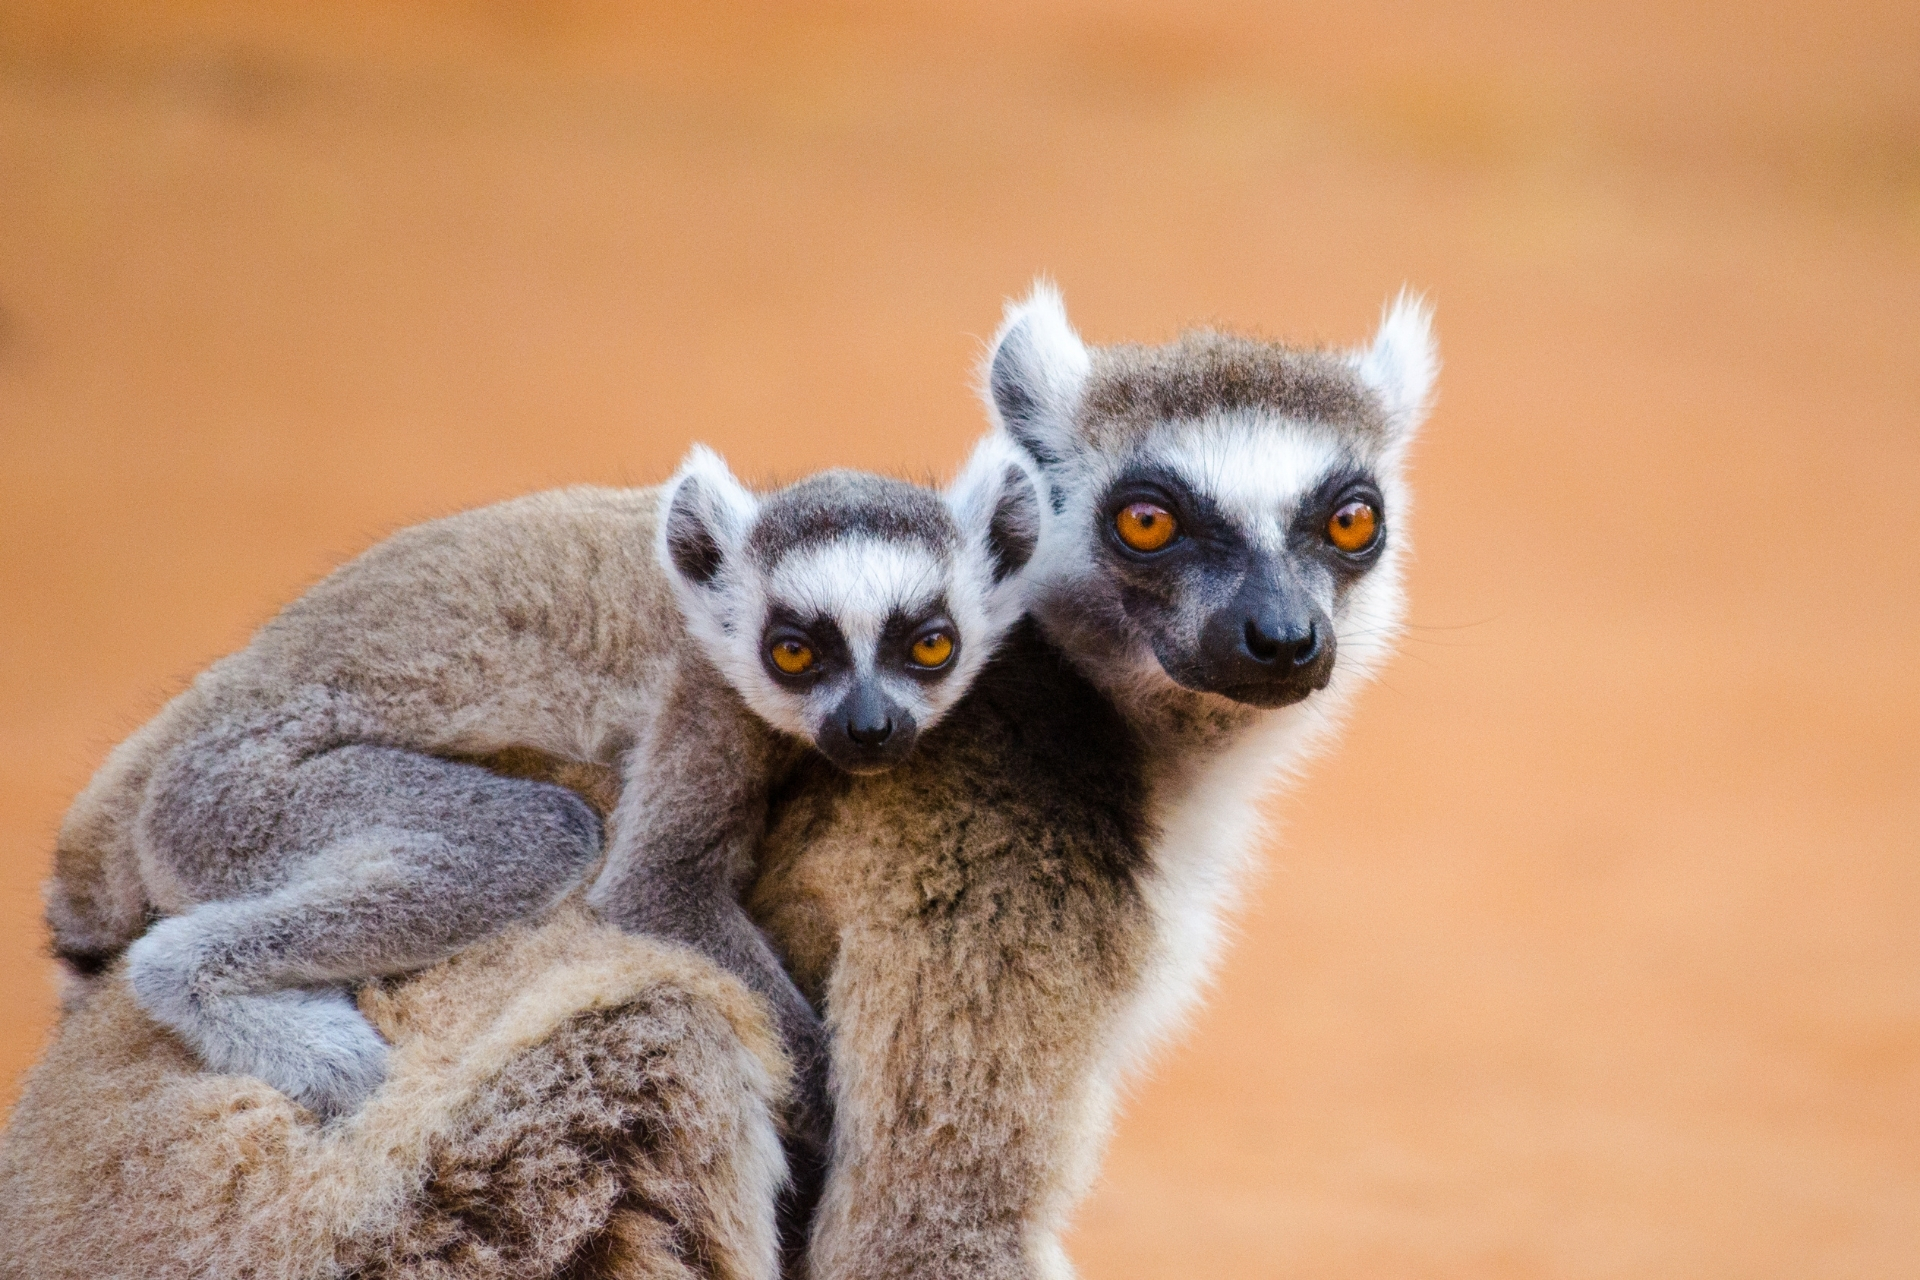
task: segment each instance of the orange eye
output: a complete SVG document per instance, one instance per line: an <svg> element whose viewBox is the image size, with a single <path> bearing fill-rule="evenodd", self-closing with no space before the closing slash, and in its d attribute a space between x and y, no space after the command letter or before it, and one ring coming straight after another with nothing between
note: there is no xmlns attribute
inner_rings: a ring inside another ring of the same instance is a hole
<svg viewBox="0 0 1920 1280"><path fill-rule="evenodd" d="M914 642L909 653L915 665L926 668L938 668L948 662L954 653L954 642L949 634L939 631L925 633Z"/></svg>
<svg viewBox="0 0 1920 1280"><path fill-rule="evenodd" d="M1333 545L1344 552L1356 553L1365 549L1374 542L1377 530L1377 517L1372 505L1362 501L1354 501L1344 505L1333 514L1327 525L1327 534Z"/></svg>
<svg viewBox="0 0 1920 1280"><path fill-rule="evenodd" d="M787 637L778 640L771 646L770 655L774 666L780 671L790 675L803 674L813 666L816 657L810 647L796 638Z"/></svg>
<svg viewBox="0 0 1920 1280"><path fill-rule="evenodd" d="M1169 511L1153 503L1137 502L1122 509L1115 518L1115 528L1123 544L1138 552L1150 553L1167 546L1178 532L1177 522Z"/></svg>

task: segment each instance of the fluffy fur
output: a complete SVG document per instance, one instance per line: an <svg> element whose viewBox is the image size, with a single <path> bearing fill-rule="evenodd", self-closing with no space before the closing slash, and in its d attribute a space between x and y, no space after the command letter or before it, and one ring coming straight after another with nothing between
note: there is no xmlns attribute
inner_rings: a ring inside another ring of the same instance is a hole
<svg viewBox="0 0 1920 1280"><path fill-rule="evenodd" d="M336 572L215 666L120 749L76 803L59 839L48 904L57 952L80 972L99 968L129 943L127 977L139 1002L216 1070L257 1075L323 1115L349 1112L385 1074L385 1048L340 984L422 967L545 909L584 877L601 853L600 819L569 789L487 769L473 759L515 748L625 772L595 904L614 920L700 947L772 1001L803 1064L819 1059L817 1020L733 898L750 867L766 789L797 752L746 705L777 711L762 640L771 609L803 607L859 641L904 610L937 608L959 651L949 670L892 677L856 642L854 677L905 689L914 721L934 724L1019 611L1018 582L991 543L1002 510L1032 505L1027 479L1003 457L970 468L947 497L898 481L837 471L761 497L741 489L711 452L696 449L665 495L655 491L570 490L507 503L402 532ZM815 569L796 601L781 594L793 558ZM772 721L823 742L822 719ZM696 540L692 562L668 535L676 529ZM889 764L912 740L903 730L891 742ZM897 559L910 572L877 572Z"/></svg>
<svg viewBox="0 0 1920 1280"><path fill-rule="evenodd" d="M117 981L100 984L66 1016L54 1045L30 1077L0 1150L0 1275L38 1280L384 1277L451 1280L767 1277L775 1268L770 1203L783 1169L775 1121L787 1068L763 1005L735 980L681 947L622 935L571 904L538 927L518 927L394 988L363 991L359 1007L392 1044L391 1076L365 1109L327 1126L255 1078L207 1073L179 1041L152 1022Z"/></svg>
<svg viewBox="0 0 1920 1280"><path fill-rule="evenodd" d="M778 794L751 905L831 1021L836 1122L832 1168L809 1259L816 1280L887 1276L1067 1276L1060 1228L1095 1172L1122 1081L1189 1009L1219 950L1220 922L1254 848L1260 796L1328 735L1349 695L1383 656L1400 610L1404 454L1436 367L1423 311L1402 305L1361 353L1310 352L1203 334L1163 348L1085 349L1053 296L1044 292L1009 314L988 369L992 412L1043 472L1049 495L1035 559L1035 622L1022 627L917 754L893 773L859 778L804 762ZM1221 677L1191 653L1243 605L1326 626L1323 684L1280 671L1246 701L1191 684ZM1113 507L1142 475L1208 535L1207 545L1159 562L1132 559L1106 542ZM1384 533L1365 559L1342 563L1315 541L1328 506L1358 484L1380 505ZM684 1182L687 1204L711 1189ZM718 1091L692 1105L725 1107Z"/></svg>
<svg viewBox="0 0 1920 1280"><path fill-rule="evenodd" d="M1423 310L1403 300L1362 353L1314 352L1215 334L1193 334L1163 348L1084 348L1054 293L1044 289L1008 314L985 376L992 412L1044 473L1051 509L1033 562L1034 616L915 759L881 778L834 777L813 769L776 814L750 903L830 1020L836 1112L833 1161L810 1253L815 1278L1068 1276L1059 1233L1095 1172L1122 1081L1190 1009L1220 949L1221 922L1256 843L1259 798L1326 737L1352 691L1384 654L1400 613L1404 450L1428 396L1435 362ZM1113 541L1114 512L1145 493L1176 511L1193 536L1158 555L1135 554ZM1361 494L1382 522L1379 537L1358 555L1330 545L1329 514ZM1270 650L1258 629L1293 638Z"/></svg>

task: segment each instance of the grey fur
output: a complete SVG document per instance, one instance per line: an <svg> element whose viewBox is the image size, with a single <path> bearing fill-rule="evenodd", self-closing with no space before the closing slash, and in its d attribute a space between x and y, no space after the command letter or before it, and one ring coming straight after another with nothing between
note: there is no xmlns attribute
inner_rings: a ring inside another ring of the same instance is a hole
<svg viewBox="0 0 1920 1280"><path fill-rule="evenodd" d="M1081 399L1080 426L1094 439L1141 438L1163 423L1247 410L1282 419L1316 422L1362 439L1385 435L1385 415L1349 359L1339 352L1302 348L1241 335L1198 329L1164 346L1114 345L1097 350Z"/></svg>
<svg viewBox="0 0 1920 1280"><path fill-rule="evenodd" d="M338 741L372 717L342 711L340 695L313 688L296 693L273 715L215 728L185 743L156 772L140 822L145 850L184 882L201 905L159 923L129 949L129 978L141 1003L218 1070L257 1075L325 1115L351 1109L384 1076L384 1047L338 985L420 968L549 906L588 870L600 852L600 820L579 796L559 786L498 776L480 767L393 748Z"/></svg>
<svg viewBox="0 0 1920 1280"><path fill-rule="evenodd" d="M784 489L763 507L746 542L749 550L762 564L769 566L798 550L850 536L864 536L887 541L915 541L937 552L951 552L958 544L951 516L933 493L895 479L838 468L806 479ZM1009 476L1006 483L1017 488L1024 480L1018 473Z"/></svg>

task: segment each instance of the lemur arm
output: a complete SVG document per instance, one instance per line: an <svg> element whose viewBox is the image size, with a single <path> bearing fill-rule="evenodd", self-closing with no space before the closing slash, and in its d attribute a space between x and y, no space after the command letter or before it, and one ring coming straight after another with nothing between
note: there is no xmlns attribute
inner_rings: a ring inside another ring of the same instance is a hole
<svg viewBox="0 0 1920 1280"><path fill-rule="evenodd" d="M831 1124L825 1032L822 1022L740 900L766 828L768 789L793 751L748 710L732 690L710 676L680 678L660 699L658 715L624 760L620 798L613 815L606 859L588 895L591 906L623 929L683 943L717 962L768 1002L792 1065L793 1081L788 1113L788 1154L793 1186L782 1212L805 1215L817 1193Z"/></svg>

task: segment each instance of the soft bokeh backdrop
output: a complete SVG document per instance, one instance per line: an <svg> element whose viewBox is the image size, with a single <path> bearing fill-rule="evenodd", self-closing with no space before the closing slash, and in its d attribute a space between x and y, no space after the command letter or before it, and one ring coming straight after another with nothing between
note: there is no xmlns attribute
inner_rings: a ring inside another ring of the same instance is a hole
<svg viewBox="0 0 1920 1280"><path fill-rule="evenodd" d="M1920 1267L1920 102L1920 6L1908 3L1238 3L629 4L518 0L430 3L73 4L12 0L0 7L0 1030L0 1104L43 1044L54 1013L36 894L60 811L110 745L328 567L399 525L545 485L657 480L695 438L766 478L837 462L938 474L982 427L969 376L1003 297L1050 271L1091 339L1156 339L1206 319L1307 339L1356 342L1403 281L1435 299L1446 360L1441 403L1419 457L1414 632L1339 749L1292 799L1215 999L1133 1102L1072 1246L1088 1276L1901 1277Z"/></svg>

